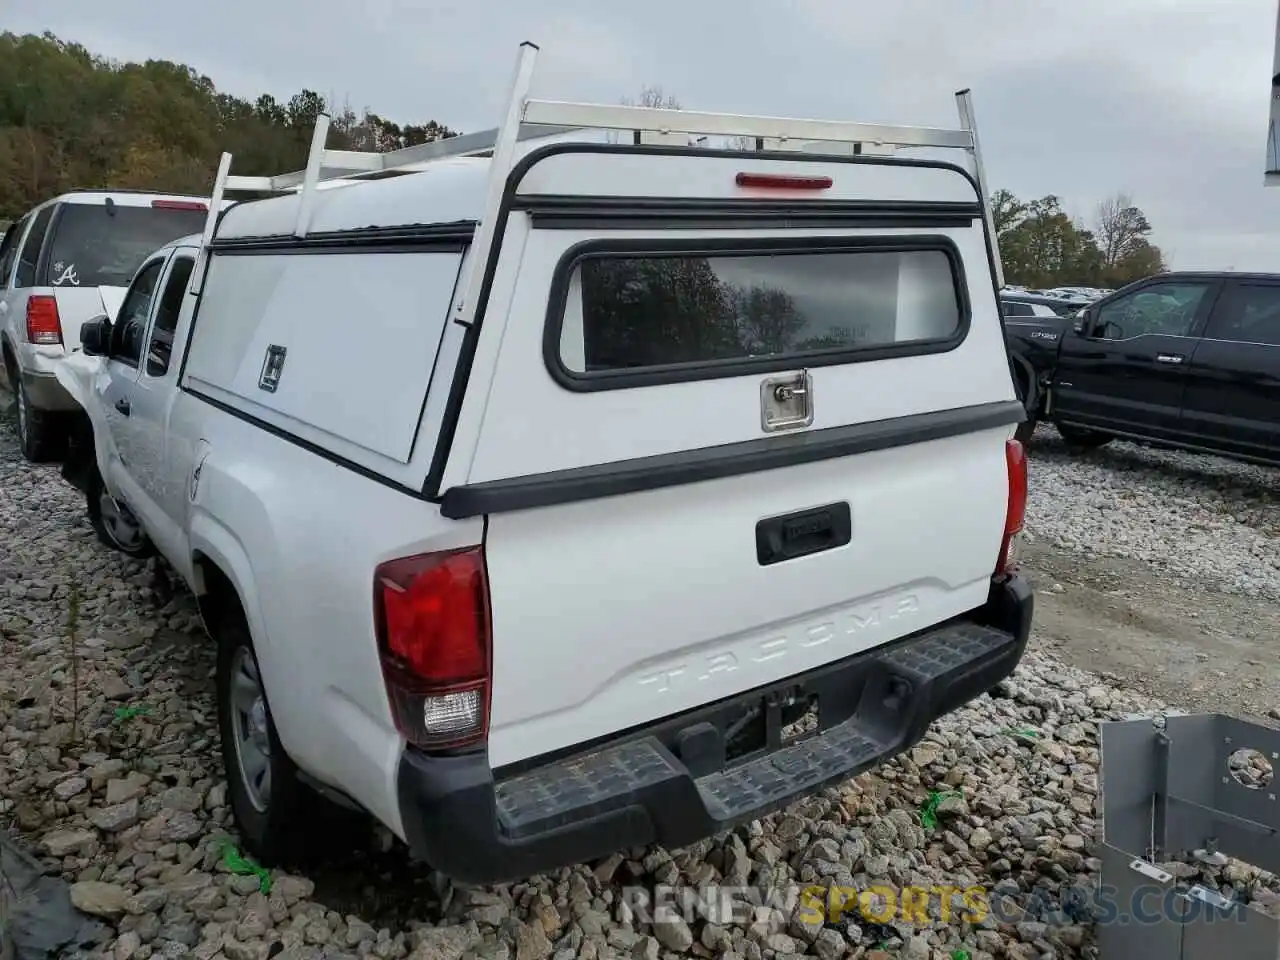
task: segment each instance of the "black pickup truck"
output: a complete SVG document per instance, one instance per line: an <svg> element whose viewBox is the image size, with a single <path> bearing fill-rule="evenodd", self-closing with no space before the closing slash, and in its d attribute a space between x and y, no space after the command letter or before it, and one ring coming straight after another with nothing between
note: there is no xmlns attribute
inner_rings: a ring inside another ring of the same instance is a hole
<svg viewBox="0 0 1280 960"><path fill-rule="evenodd" d="M1088 450L1118 437L1280 465L1280 274L1206 273L1164 273L1136 282L1067 317L1005 316L1005 326L1015 373L1031 415L1018 434L1028 440L1037 420L1054 423L1069 446Z"/></svg>

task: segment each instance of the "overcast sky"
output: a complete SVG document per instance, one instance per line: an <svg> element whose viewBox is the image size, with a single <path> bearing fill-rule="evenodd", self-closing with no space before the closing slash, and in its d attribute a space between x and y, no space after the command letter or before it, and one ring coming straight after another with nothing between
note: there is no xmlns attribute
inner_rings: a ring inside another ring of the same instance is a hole
<svg viewBox="0 0 1280 960"><path fill-rule="evenodd" d="M289 96L304 86L403 122L435 119L464 132L496 125L518 43L526 38L541 45L535 96L612 101L658 84L692 109L943 125L954 124L954 90L972 87L990 182L1025 197L1057 193L1073 215L1092 221L1099 199L1126 190L1148 214L1175 267L1280 270L1280 188L1261 187L1278 0L694 0L462 0L369 0L365 3L291 0L233 0L173 7L150 0L0 0L0 27L21 32L48 30L116 59L164 58L189 63L233 94Z"/></svg>

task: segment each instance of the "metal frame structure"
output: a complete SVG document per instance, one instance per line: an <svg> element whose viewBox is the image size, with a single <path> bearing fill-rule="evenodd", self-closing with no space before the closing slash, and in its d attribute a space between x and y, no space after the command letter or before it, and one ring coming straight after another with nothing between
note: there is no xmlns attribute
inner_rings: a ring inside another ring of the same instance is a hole
<svg viewBox="0 0 1280 960"><path fill-rule="evenodd" d="M1247 785L1236 780L1230 768L1231 755L1242 748L1260 751L1274 769L1280 765L1280 730L1221 715L1205 714L1138 718L1101 724L1102 828L1100 889L1117 913L1098 928L1100 960L1275 960L1280 954L1280 915L1226 898L1216 890L1177 878L1162 865L1171 861L1196 861L1221 866L1230 856L1270 872L1280 871L1280 783Z"/></svg>
<svg viewBox="0 0 1280 960"><path fill-rule="evenodd" d="M222 153L197 264L192 273L191 293L199 293L206 255L226 191L286 193L300 192L295 236L307 236L315 191L321 182L358 180L413 172L434 161L459 157L492 156L492 165L486 207L473 243L473 262L484 263L494 239L493 230L506 180L514 162L517 142L587 130L632 131L637 142L670 142L682 134L743 138L770 149L812 152L821 143L864 144L868 152L882 153L898 147L960 149L968 153L980 193L999 287L1004 283L970 91L966 89L955 94L960 120L959 129L903 126L811 119L724 114L658 108L528 99L538 46L527 42L520 47L509 100L501 125L494 129L382 153L325 149L330 120L324 113L317 120L305 170L266 177L231 176L231 154ZM470 323L469 312L477 301L481 271L475 271L460 305L459 322Z"/></svg>
<svg viewBox="0 0 1280 960"><path fill-rule="evenodd" d="M1280 4L1278 4L1275 34L1275 45L1273 55L1273 71L1270 86L1270 104L1268 114L1268 130L1265 153L1263 184L1266 188L1280 186Z"/></svg>

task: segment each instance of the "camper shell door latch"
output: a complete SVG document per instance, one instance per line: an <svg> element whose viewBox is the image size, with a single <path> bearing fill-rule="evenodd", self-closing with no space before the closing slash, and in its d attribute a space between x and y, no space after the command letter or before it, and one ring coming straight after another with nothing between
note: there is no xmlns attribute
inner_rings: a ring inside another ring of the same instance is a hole
<svg viewBox="0 0 1280 960"><path fill-rule="evenodd" d="M765 433L810 426L814 418L813 391L812 376L806 369L795 373L769 377L761 382L761 425Z"/></svg>

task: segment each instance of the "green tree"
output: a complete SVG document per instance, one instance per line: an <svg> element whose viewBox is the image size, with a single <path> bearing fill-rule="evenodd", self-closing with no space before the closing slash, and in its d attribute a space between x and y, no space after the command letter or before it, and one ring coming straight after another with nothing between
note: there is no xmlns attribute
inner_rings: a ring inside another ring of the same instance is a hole
<svg viewBox="0 0 1280 960"><path fill-rule="evenodd" d="M1057 196L1051 195L1025 204L1020 218L1005 230L999 241L1007 278L1011 281L1034 287L1056 286L1062 277L1074 277L1079 284L1087 281L1081 275L1089 272L1091 244L1065 213Z"/></svg>
<svg viewBox="0 0 1280 960"><path fill-rule="evenodd" d="M1012 192L1001 188L993 193L990 200L995 228L998 237L1003 237L1007 231L1016 226L1026 216L1026 204L1019 200Z"/></svg>
<svg viewBox="0 0 1280 960"><path fill-rule="evenodd" d="M306 88L282 102L267 93L247 101L218 91L212 80L188 66L163 60L121 64L94 55L82 46L47 33L41 36L0 33L0 219L15 217L56 193L90 186L208 193L220 153L233 152L235 172L250 175L275 174L304 167L316 116L333 108L322 96ZM359 117L349 111L333 118L328 143L331 148L387 150L457 135L436 121L402 127L367 110Z"/></svg>
<svg viewBox="0 0 1280 960"><path fill-rule="evenodd" d="M1064 211L1059 197L1052 195L1025 202L1006 190L998 190L990 198L1007 282L1037 288L1064 286L1119 286L1165 269L1163 254L1148 238L1152 228L1144 213L1123 195L1104 205L1108 215L1100 216L1096 233L1073 221Z"/></svg>

